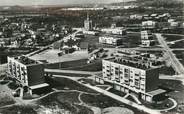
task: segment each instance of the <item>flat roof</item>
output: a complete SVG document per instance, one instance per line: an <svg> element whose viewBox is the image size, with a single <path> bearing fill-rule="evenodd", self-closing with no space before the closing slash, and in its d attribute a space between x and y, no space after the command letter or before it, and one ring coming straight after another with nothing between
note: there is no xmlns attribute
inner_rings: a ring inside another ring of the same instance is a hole
<svg viewBox="0 0 184 114"><path fill-rule="evenodd" d="M125 35L122 36L122 35L109 34L105 34L99 37L109 37L118 38L116 39L121 38L122 39L123 38L127 38L127 36Z"/></svg>
<svg viewBox="0 0 184 114"><path fill-rule="evenodd" d="M25 65L29 65L38 64L38 62L34 60L29 58L30 57L23 56L19 56L17 57L13 57L14 59L15 60Z"/></svg>
<svg viewBox="0 0 184 114"><path fill-rule="evenodd" d="M49 84L45 83L41 84L35 85L34 86L30 86L30 87L32 90L45 87L49 86Z"/></svg>
<svg viewBox="0 0 184 114"><path fill-rule="evenodd" d="M153 96L161 94L166 92L167 91L162 89L159 89L146 93Z"/></svg>
<svg viewBox="0 0 184 114"><path fill-rule="evenodd" d="M137 58L137 60L134 58L127 57L129 58L125 57L120 58L119 59L117 58L110 58L105 60L120 64L132 67L140 69L147 70L152 69L151 66L145 64L149 64L147 63L146 62L142 60L138 60Z"/></svg>

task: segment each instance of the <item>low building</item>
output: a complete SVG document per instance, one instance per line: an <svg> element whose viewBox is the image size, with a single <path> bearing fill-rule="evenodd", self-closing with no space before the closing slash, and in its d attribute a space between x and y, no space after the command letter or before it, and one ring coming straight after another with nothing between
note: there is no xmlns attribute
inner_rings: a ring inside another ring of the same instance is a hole
<svg viewBox="0 0 184 114"><path fill-rule="evenodd" d="M123 44L123 37L122 36L114 35L103 35L105 36L100 36L99 39L99 43L106 44L115 45L113 46L118 46Z"/></svg>
<svg viewBox="0 0 184 114"><path fill-rule="evenodd" d="M119 49L115 54L115 57L103 60L102 63L102 75L98 76L95 77L96 82L98 82L102 84L108 84L112 85L115 89L124 93L129 93L134 95L141 99L142 99L148 102L152 102L162 100L158 98L160 97L165 98L165 95L166 91L161 89L160 90L158 86L159 78L159 69L163 66L164 62L162 61L164 61L161 57L154 55L146 53L142 53L138 51L132 50L123 50Z"/></svg>
<svg viewBox="0 0 184 114"><path fill-rule="evenodd" d="M85 30L84 29L83 34L92 35L98 35L100 33L96 31L89 31Z"/></svg>
<svg viewBox="0 0 184 114"><path fill-rule="evenodd" d="M123 28L105 28L100 30L103 32L109 34L122 35L126 35L126 30Z"/></svg>
<svg viewBox="0 0 184 114"><path fill-rule="evenodd" d="M136 19L140 20L144 17L142 15L134 14L135 15L130 15L130 19Z"/></svg>
<svg viewBox="0 0 184 114"><path fill-rule="evenodd" d="M150 21L143 21L142 23L142 27L147 29L151 29L155 28L156 22L154 21L148 20Z"/></svg>
<svg viewBox="0 0 184 114"><path fill-rule="evenodd" d="M89 43L87 42L81 42L79 46L80 50L87 51L88 51L89 47Z"/></svg>
<svg viewBox="0 0 184 114"><path fill-rule="evenodd" d="M102 63L103 65L103 74L100 80L101 82L108 83L112 84L115 90L121 91L125 93L130 93L134 94L139 98L144 100L148 102L153 102L157 100L158 96L165 95L163 94L167 91L160 89L158 89L159 71L159 69L155 67L152 67L148 64L150 63L143 60L141 60L139 61L132 58L127 57L119 58L112 58L105 60L104 59ZM95 78L98 80L100 79Z"/></svg>
<svg viewBox="0 0 184 114"><path fill-rule="evenodd" d="M145 47L149 47L154 45L155 44L155 40L153 40L153 34L149 31L141 31L141 46Z"/></svg>
<svg viewBox="0 0 184 114"><path fill-rule="evenodd" d="M23 87L27 87L28 90L27 90L31 95L33 90L45 87L49 86L47 85L49 84L45 83L44 72L44 68L43 64L41 64L27 57L23 56L18 56L20 57L8 57L8 75L14 78L21 83Z"/></svg>

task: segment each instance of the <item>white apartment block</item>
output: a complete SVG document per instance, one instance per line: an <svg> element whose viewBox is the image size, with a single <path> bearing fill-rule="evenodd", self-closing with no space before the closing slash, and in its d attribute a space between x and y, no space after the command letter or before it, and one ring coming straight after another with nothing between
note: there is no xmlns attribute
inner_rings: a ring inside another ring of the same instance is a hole
<svg viewBox="0 0 184 114"><path fill-rule="evenodd" d="M109 34L122 35L126 35L126 30L122 28L105 28L100 30L103 32Z"/></svg>
<svg viewBox="0 0 184 114"><path fill-rule="evenodd" d="M35 61L28 58L24 56L19 56L21 57L8 57L8 75L14 78L18 81L24 86L22 87L28 87L30 94L32 94L32 90L48 86L47 82L46 84L45 82L44 73L44 69L43 65L38 63Z"/></svg>
<svg viewBox="0 0 184 114"><path fill-rule="evenodd" d="M114 89L121 91L125 93L132 93L138 95L136 96L148 102L153 102L158 96L163 94L166 91L158 88L159 71L158 68L153 68L148 64L150 63L144 63L137 61L132 60L129 58L130 59L120 58L109 58L111 59L103 60L102 64L103 64L102 72L103 72L101 79L96 79L100 81L98 82L105 83L109 83L113 85Z"/></svg>
<svg viewBox="0 0 184 114"><path fill-rule="evenodd" d="M108 44L116 46L122 45L123 41L123 37L115 36L108 35L106 36L100 36L99 39L99 43L106 44Z"/></svg>
<svg viewBox="0 0 184 114"><path fill-rule="evenodd" d="M153 34L151 32L147 31L141 31L141 45L144 47L148 47L152 46L155 42L153 39Z"/></svg>

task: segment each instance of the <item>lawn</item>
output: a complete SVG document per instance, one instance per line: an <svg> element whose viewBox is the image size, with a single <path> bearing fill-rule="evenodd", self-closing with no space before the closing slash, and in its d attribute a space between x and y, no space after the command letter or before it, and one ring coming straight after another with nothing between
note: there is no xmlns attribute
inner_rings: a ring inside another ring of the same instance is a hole
<svg viewBox="0 0 184 114"><path fill-rule="evenodd" d="M141 37L139 33L131 33L127 34L127 36L129 38L124 39L123 44L124 42L124 47L130 48L137 47L140 45Z"/></svg>
<svg viewBox="0 0 184 114"><path fill-rule="evenodd" d="M73 113L76 113L77 110L73 104L73 103L66 102L58 100L57 96L58 98L58 93L53 93L55 94L52 94L36 102L38 105L41 105L48 108L52 108L51 109L55 107L56 106L61 109L68 110Z"/></svg>
<svg viewBox="0 0 184 114"><path fill-rule="evenodd" d="M79 92L59 92L61 93L57 93L57 99L61 102L75 103L80 103L79 98L78 100Z"/></svg>
<svg viewBox="0 0 184 114"><path fill-rule="evenodd" d="M183 46L184 42L184 41L178 41L180 42L176 42L175 44L170 45L170 48L184 48L184 44Z"/></svg>
<svg viewBox="0 0 184 114"><path fill-rule="evenodd" d="M13 104L15 103L15 101L13 97L10 89L5 85L0 85L0 106L3 106Z"/></svg>
<svg viewBox="0 0 184 114"><path fill-rule="evenodd" d="M99 36L89 35L85 35L85 38L80 41L83 42L87 42L91 45L95 45L99 43Z"/></svg>
<svg viewBox="0 0 184 114"><path fill-rule="evenodd" d="M63 62L61 63L61 67L59 68L68 68L81 66L86 64L87 63L87 59L81 59L79 60L71 61Z"/></svg>
<svg viewBox="0 0 184 114"><path fill-rule="evenodd" d="M184 51L173 51L174 54L176 54L176 56L183 65L184 65ZM184 45L184 42L183 43Z"/></svg>
<svg viewBox="0 0 184 114"><path fill-rule="evenodd" d="M103 95L91 95L83 94L82 96L81 94L81 99L86 103L96 107L103 108L112 107L116 107L121 105L123 104L117 101L115 101L115 100Z"/></svg>
<svg viewBox="0 0 184 114"><path fill-rule="evenodd" d="M161 68L160 67L159 72L160 74L169 75L175 75L175 70L171 67L167 67L165 66Z"/></svg>
<svg viewBox="0 0 184 114"><path fill-rule="evenodd" d="M79 79L78 81L82 81L84 83L89 83L89 84L94 86L99 84L92 79L82 78L83 79Z"/></svg>
<svg viewBox="0 0 184 114"><path fill-rule="evenodd" d="M83 94L82 93L81 98L83 101L84 102L90 105L101 108L101 109L111 107L124 107L129 109L133 111L134 113L135 114L147 114L136 109L129 106L125 105L122 103L120 103L120 102L113 99L109 97L102 95L103 94L97 95L91 95Z"/></svg>
<svg viewBox="0 0 184 114"><path fill-rule="evenodd" d="M168 99L165 100L161 102L163 103L150 103L144 102L142 101L143 104L147 107L153 109L165 109L169 107L172 107L174 105L172 101Z"/></svg>
<svg viewBox="0 0 184 114"><path fill-rule="evenodd" d="M72 53L68 54L65 54L61 56L58 56L58 53L62 52L59 50L48 49L50 50L46 50L38 54L36 54L30 57L31 58L34 60L47 60L47 62L52 63L58 63L60 62L63 63L61 62L72 61L84 59L87 59L88 57L88 52L86 51L76 51Z"/></svg>
<svg viewBox="0 0 184 114"><path fill-rule="evenodd" d="M38 106L23 105L16 105L14 106L13 106L1 109L0 112L0 113L5 114L37 114L36 108L37 110Z"/></svg>
<svg viewBox="0 0 184 114"><path fill-rule="evenodd" d="M82 64L81 66L74 63L74 64L78 66L74 67L76 66L68 68L63 68L63 70L71 70L84 71L101 71L102 69L102 61L101 60L97 60L93 62L88 64L86 62L83 66Z"/></svg>
<svg viewBox="0 0 184 114"><path fill-rule="evenodd" d="M182 85L181 81L167 80L160 80L161 86L164 87L168 88L174 91L169 92L168 96L169 94L169 96L177 101L178 105L176 108L168 112L168 113L171 112L175 114L175 113L180 112L182 114L184 113L184 95L183 97L184 93L184 85Z"/></svg>
<svg viewBox="0 0 184 114"><path fill-rule="evenodd" d="M162 36L166 39L166 41L170 42L173 41L177 40L184 39L184 36L172 35L163 34Z"/></svg>
<svg viewBox="0 0 184 114"><path fill-rule="evenodd" d="M76 90L92 93L97 93L97 92L86 87L72 80L65 78L52 78L48 77L46 78L47 82L48 83L49 83L52 88L57 88L55 89L63 90L64 88L68 88L72 90Z"/></svg>
<svg viewBox="0 0 184 114"><path fill-rule="evenodd" d="M60 67L60 69L65 70L70 70L85 71L101 71L102 69L102 61L100 60L93 61L92 63L88 63L87 65L87 59L79 59L81 60L69 61L68 61L60 63L55 63L46 65L46 67L51 69L55 69Z"/></svg>

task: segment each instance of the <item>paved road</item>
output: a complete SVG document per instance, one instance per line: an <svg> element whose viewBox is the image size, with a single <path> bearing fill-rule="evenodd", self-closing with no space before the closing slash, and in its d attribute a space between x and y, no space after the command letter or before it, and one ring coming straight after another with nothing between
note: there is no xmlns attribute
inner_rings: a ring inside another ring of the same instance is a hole
<svg viewBox="0 0 184 114"><path fill-rule="evenodd" d="M174 69L175 69L178 74L184 74L184 67L183 66L180 62L176 57L172 51L167 44L167 43L161 35L162 34L157 33L155 34L159 42L163 47L165 50L166 55L168 56Z"/></svg>
<svg viewBox="0 0 184 114"><path fill-rule="evenodd" d="M107 91L108 90L104 90L98 87L89 85L90 84L86 84L80 83L82 85L87 87L98 92L110 97L116 100L128 105L133 107L139 110L141 110L150 114L161 114L160 111L158 111L148 108L143 105L140 105L129 100L117 95ZM78 83L79 83L78 81L74 80L73 79L72 77L68 77L68 78L73 80L74 81ZM62 77L64 76L60 76L58 74L56 77ZM56 75L53 76L54 78L55 76Z"/></svg>
<svg viewBox="0 0 184 114"><path fill-rule="evenodd" d="M133 102L122 97L107 91L97 87L89 85L90 84L82 84L85 85L87 87L97 91L98 92L110 97L116 100L128 105L138 109L139 110L141 110L148 113L153 114L160 114L160 112L158 111L156 111L152 109L150 109L142 105L139 105Z"/></svg>

